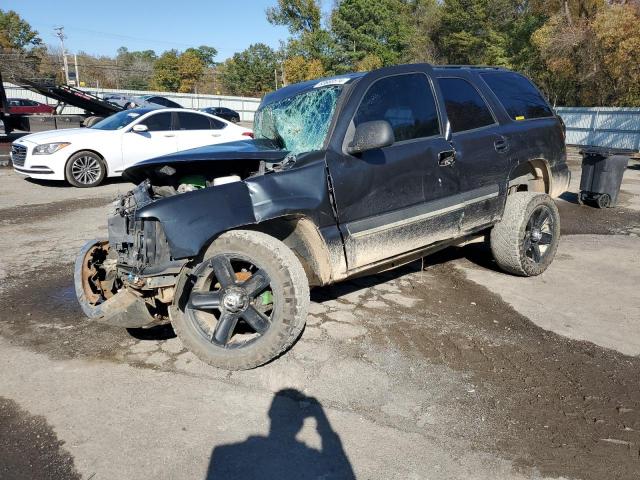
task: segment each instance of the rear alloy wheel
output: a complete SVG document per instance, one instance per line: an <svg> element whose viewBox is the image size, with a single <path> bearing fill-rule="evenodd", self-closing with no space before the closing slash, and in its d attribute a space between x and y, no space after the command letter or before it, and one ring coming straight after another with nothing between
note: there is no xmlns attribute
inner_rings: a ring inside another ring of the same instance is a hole
<svg viewBox="0 0 640 480"><path fill-rule="evenodd" d="M602 209L611 207L611 198L609 194L600 194L597 198L596 203L598 208Z"/></svg>
<svg viewBox="0 0 640 480"><path fill-rule="evenodd" d="M83 188L98 186L104 179L106 175L106 168L102 159L96 153L87 151L75 153L68 161L65 168L66 179L72 186Z"/></svg>
<svg viewBox="0 0 640 480"><path fill-rule="evenodd" d="M250 369L266 363L284 351L295 341L305 324L309 300L309 289L306 276L300 263L291 250L278 240L260 232L244 231L231 231L220 236L205 253L204 259L185 279L179 287L176 304L170 311L174 329L185 345L204 361L214 366L231 370Z"/></svg>
<svg viewBox="0 0 640 480"><path fill-rule="evenodd" d="M504 270L515 275L528 276L538 275L545 271L554 259L558 247L560 234L560 219L558 210L552 198L546 194L523 192L517 192L507 197L503 219L491 229L491 250L498 265Z"/></svg>

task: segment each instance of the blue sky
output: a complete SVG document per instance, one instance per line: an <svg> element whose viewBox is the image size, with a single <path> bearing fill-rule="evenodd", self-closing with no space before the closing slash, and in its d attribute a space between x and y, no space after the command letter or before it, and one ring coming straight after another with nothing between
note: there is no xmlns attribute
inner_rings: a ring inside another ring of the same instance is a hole
<svg viewBox="0 0 640 480"><path fill-rule="evenodd" d="M183 50L191 46L207 45L215 47L219 53L216 61L222 61L253 43L262 42L275 48L279 47L279 41L288 38L287 28L271 26L266 20L265 9L269 6L276 4L276 0L154 0L108 0L100 2L89 0L2 0L0 7L4 10L15 10L37 30L46 44L58 44L58 39L54 36L53 27L64 26L67 37L66 44L68 52L75 53L82 50L92 54L113 55L120 46L125 46L131 50L153 49L158 53L172 48ZM331 0L326 0L322 3L328 4Z"/></svg>

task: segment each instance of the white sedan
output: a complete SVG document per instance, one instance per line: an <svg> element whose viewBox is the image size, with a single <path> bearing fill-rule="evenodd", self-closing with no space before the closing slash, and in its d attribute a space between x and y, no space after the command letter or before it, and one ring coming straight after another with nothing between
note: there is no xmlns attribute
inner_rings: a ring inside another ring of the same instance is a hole
<svg viewBox="0 0 640 480"><path fill-rule="evenodd" d="M92 187L100 184L105 177L120 176L126 168L142 160L208 145L244 139L252 136L252 131L206 113L181 109L157 109L141 108L123 111L106 118L89 128L54 130L27 135L13 142L11 152L12 163L16 172L35 179L64 180L77 187Z"/></svg>

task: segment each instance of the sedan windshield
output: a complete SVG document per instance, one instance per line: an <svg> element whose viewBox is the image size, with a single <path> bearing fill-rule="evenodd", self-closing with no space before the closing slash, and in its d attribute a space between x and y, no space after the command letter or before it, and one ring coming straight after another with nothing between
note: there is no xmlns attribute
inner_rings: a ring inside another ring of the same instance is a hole
<svg viewBox="0 0 640 480"><path fill-rule="evenodd" d="M141 112L129 111L125 110L117 113L106 118L98 122L89 128L104 130L118 130L123 128L141 116Z"/></svg>
<svg viewBox="0 0 640 480"><path fill-rule="evenodd" d="M290 97L281 100L265 106L256 112L254 124L254 133L256 140L261 138L275 141L282 149L290 152L295 155L321 149L325 141L342 87L336 85L315 89Z"/></svg>

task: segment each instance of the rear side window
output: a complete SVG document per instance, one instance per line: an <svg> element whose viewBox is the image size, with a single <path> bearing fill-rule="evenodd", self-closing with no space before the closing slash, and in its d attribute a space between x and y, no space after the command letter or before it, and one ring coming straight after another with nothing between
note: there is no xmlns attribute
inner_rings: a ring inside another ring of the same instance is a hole
<svg viewBox="0 0 640 480"><path fill-rule="evenodd" d="M447 113L453 133L484 127L495 123L494 119L489 109L484 100L474 86L464 79L458 78L442 78L438 80L444 99Z"/></svg>
<svg viewBox="0 0 640 480"><path fill-rule="evenodd" d="M385 120L389 122L393 129L396 141L401 141L432 136L440 133L436 104L432 90L427 77L423 74L418 73L414 74L398 75L380 79L371 86L365 95L354 118L355 127L364 122L379 120Z"/></svg>
<svg viewBox="0 0 640 480"><path fill-rule="evenodd" d="M182 130L207 130L211 129L211 124L207 116L191 113L178 113L179 129Z"/></svg>
<svg viewBox="0 0 640 480"><path fill-rule="evenodd" d="M209 118L209 119L211 126L210 128L215 130L222 129L226 127L226 124L222 122L212 118Z"/></svg>
<svg viewBox="0 0 640 480"><path fill-rule="evenodd" d="M171 130L171 112L164 112L162 113L157 113L152 115L140 123L147 126L148 131L167 131Z"/></svg>
<svg viewBox="0 0 640 480"><path fill-rule="evenodd" d="M498 98L511 118L515 120L522 120L547 117L553 116L553 113L547 103L533 84L528 79L521 75L511 72L481 73L483 79Z"/></svg>

